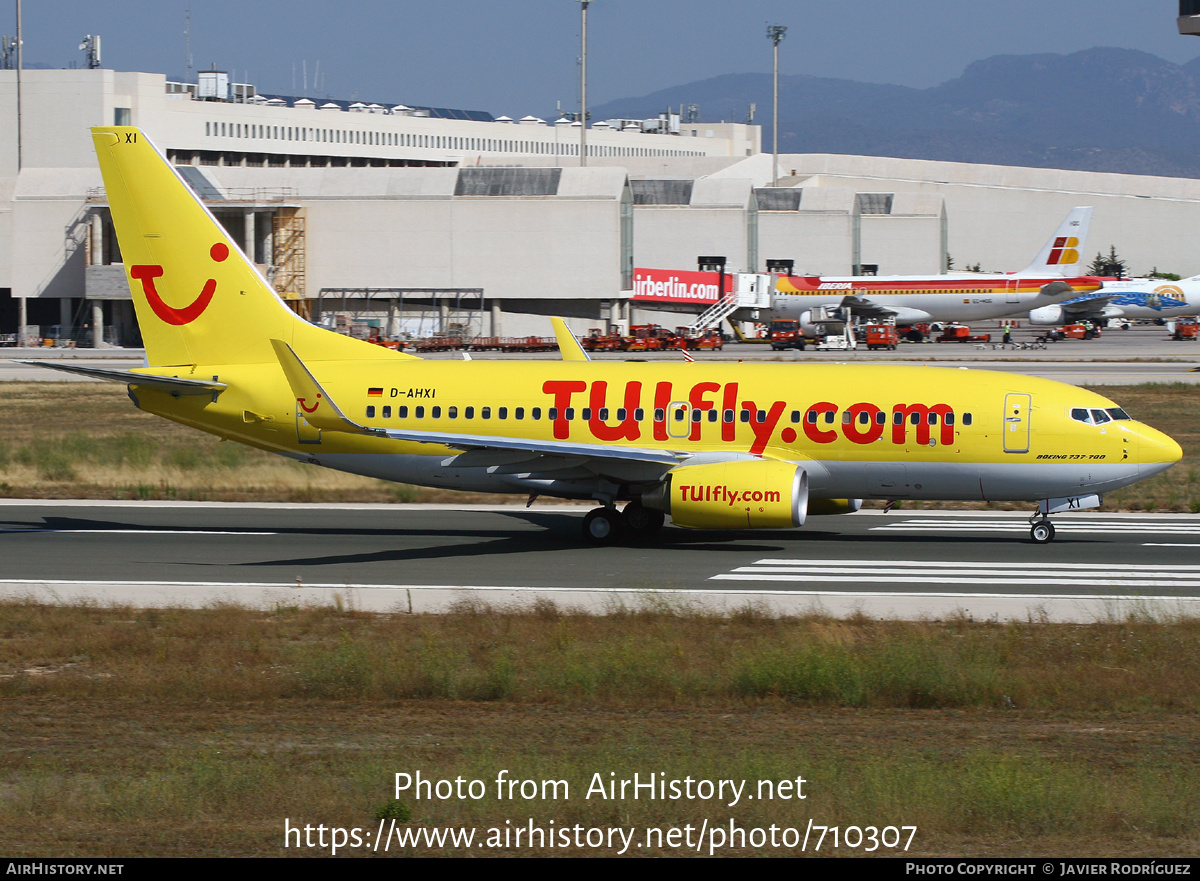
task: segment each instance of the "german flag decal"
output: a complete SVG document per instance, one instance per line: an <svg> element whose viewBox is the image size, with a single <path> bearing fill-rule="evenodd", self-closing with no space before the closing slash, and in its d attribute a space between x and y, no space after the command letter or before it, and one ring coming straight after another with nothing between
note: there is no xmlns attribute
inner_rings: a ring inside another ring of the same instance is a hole
<svg viewBox="0 0 1200 881"><path fill-rule="evenodd" d="M368 397L382 397L383 393L383 388L369 388L367 393Z"/></svg>

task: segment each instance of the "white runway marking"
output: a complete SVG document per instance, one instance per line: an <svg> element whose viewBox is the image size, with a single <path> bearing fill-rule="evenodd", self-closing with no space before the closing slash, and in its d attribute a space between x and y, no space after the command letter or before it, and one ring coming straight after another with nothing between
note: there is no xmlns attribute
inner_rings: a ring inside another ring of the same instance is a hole
<svg viewBox="0 0 1200 881"><path fill-rule="evenodd" d="M1057 533L1123 535L1128 534L1183 535L1200 535L1200 524L1167 519L1130 522L1123 519L1099 518L1079 518L1051 517ZM943 516L908 519L895 523L871 527L871 531L945 531L1028 532L1030 525L1028 518L1008 520L975 518L963 519L951 519Z"/></svg>
<svg viewBox="0 0 1200 881"><path fill-rule="evenodd" d="M887 561L763 559L750 566L738 567L731 572L714 576L711 580L806 583L834 581L843 584L989 585L1027 587L1054 585L1065 587L1115 587L1133 591L1148 588L1200 588L1200 566L1168 565L1128 566L1118 571L1086 563L983 563L972 561Z"/></svg>
<svg viewBox="0 0 1200 881"><path fill-rule="evenodd" d="M7 533L51 533L74 534L109 534L132 535L195 535L200 536L223 535L259 536L273 536L279 533L272 532L233 530L229 531L207 530L165 529L161 530L132 528L128 529L75 529L41 528L0 528L0 534Z"/></svg>

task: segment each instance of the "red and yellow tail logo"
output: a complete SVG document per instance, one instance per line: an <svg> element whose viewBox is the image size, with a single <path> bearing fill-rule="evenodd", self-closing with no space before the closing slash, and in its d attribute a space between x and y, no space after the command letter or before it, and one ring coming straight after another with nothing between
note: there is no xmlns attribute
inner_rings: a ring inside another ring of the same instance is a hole
<svg viewBox="0 0 1200 881"><path fill-rule="evenodd" d="M1080 241L1075 237L1060 236L1055 238L1047 261L1047 265L1068 265L1078 263L1079 259L1077 248Z"/></svg>
<svg viewBox="0 0 1200 881"><path fill-rule="evenodd" d="M156 289L154 279L164 275L164 268L160 265L139 264L130 267L130 275L133 279L140 280L149 305L157 317L165 323L177 326L181 326L191 323L205 311L212 300L216 290L216 280L211 278L206 281L196 299L186 306L178 308L168 305L162 298ZM222 262L227 259L229 252L228 246L218 241L210 250L210 257L216 262Z"/></svg>

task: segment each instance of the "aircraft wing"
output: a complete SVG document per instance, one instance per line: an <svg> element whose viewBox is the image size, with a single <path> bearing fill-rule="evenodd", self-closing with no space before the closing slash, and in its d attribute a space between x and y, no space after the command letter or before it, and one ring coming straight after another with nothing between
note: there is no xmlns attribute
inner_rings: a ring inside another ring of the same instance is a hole
<svg viewBox="0 0 1200 881"><path fill-rule="evenodd" d="M870 318L881 318L892 317L898 314L896 310L885 305L876 303L864 297L849 295L844 297L839 307L855 315Z"/></svg>
<svg viewBox="0 0 1200 881"><path fill-rule="evenodd" d="M486 469L498 474L526 474L536 477L557 477L580 476L584 473L608 477L618 482L657 482L670 470L690 458L691 454L663 450L570 442L397 429L386 429L381 433L396 440L443 445L462 452L443 460L444 467Z"/></svg>
<svg viewBox="0 0 1200 881"><path fill-rule="evenodd" d="M1112 302L1118 298L1119 294L1114 293L1107 295L1101 294L1084 298L1080 298L1073 302L1060 303L1059 307L1063 310L1064 316L1074 322L1085 320L1095 320L1105 317L1105 310Z"/></svg>
<svg viewBox="0 0 1200 881"><path fill-rule="evenodd" d="M842 312L869 319L895 318L898 323L906 323L928 321L932 319L931 315L927 312L906 306L893 305L851 295L844 297L838 307Z"/></svg>
<svg viewBox="0 0 1200 881"><path fill-rule="evenodd" d="M570 456L596 458L614 458L634 461L676 465L691 455L683 452L559 441L522 439L492 436L389 428L377 431L383 436L398 440L438 444L472 452L489 451L510 453L515 452L539 455ZM486 456L477 455L472 458L486 468L507 456L499 455L496 462L489 461Z"/></svg>

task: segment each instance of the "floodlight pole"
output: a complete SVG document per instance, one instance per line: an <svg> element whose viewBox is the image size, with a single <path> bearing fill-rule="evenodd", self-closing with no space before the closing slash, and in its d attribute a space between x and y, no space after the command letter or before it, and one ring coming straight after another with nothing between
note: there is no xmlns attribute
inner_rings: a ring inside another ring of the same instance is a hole
<svg viewBox="0 0 1200 881"><path fill-rule="evenodd" d="M16 0L16 129L17 151L17 171L20 172L22 165L22 68L23 63L22 52L22 13L21 0Z"/></svg>
<svg viewBox="0 0 1200 881"><path fill-rule="evenodd" d="M779 177L778 152L779 106L778 107L779 85L778 79L779 75L778 55L780 42L785 38L787 26L769 25L767 29L767 36L773 43L773 111L774 118L773 127L773 174L772 185L776 185Z"/></svg>
<svg viewBox="0 0 1200 881"><path fill-rule="evenodd" d="M587 166L587 147L586 143L587 117L587 12L590 0L579 0L581 7L581 100L580 121L581 125L580 142L580 166Z"/></svg>
<svg viewBox="0 0 1200 881"><path fill-rule="evenodd" d="M22 68L23 64L22 49L22 31L21 0L16 0L16 104L17 172L20 173L22 165L22 109L21 105L22 91ZM25 332L28 319L27 310L27 298L22 294L17 296L18 312L17 345L22 348L28 344Z"/></svg>

